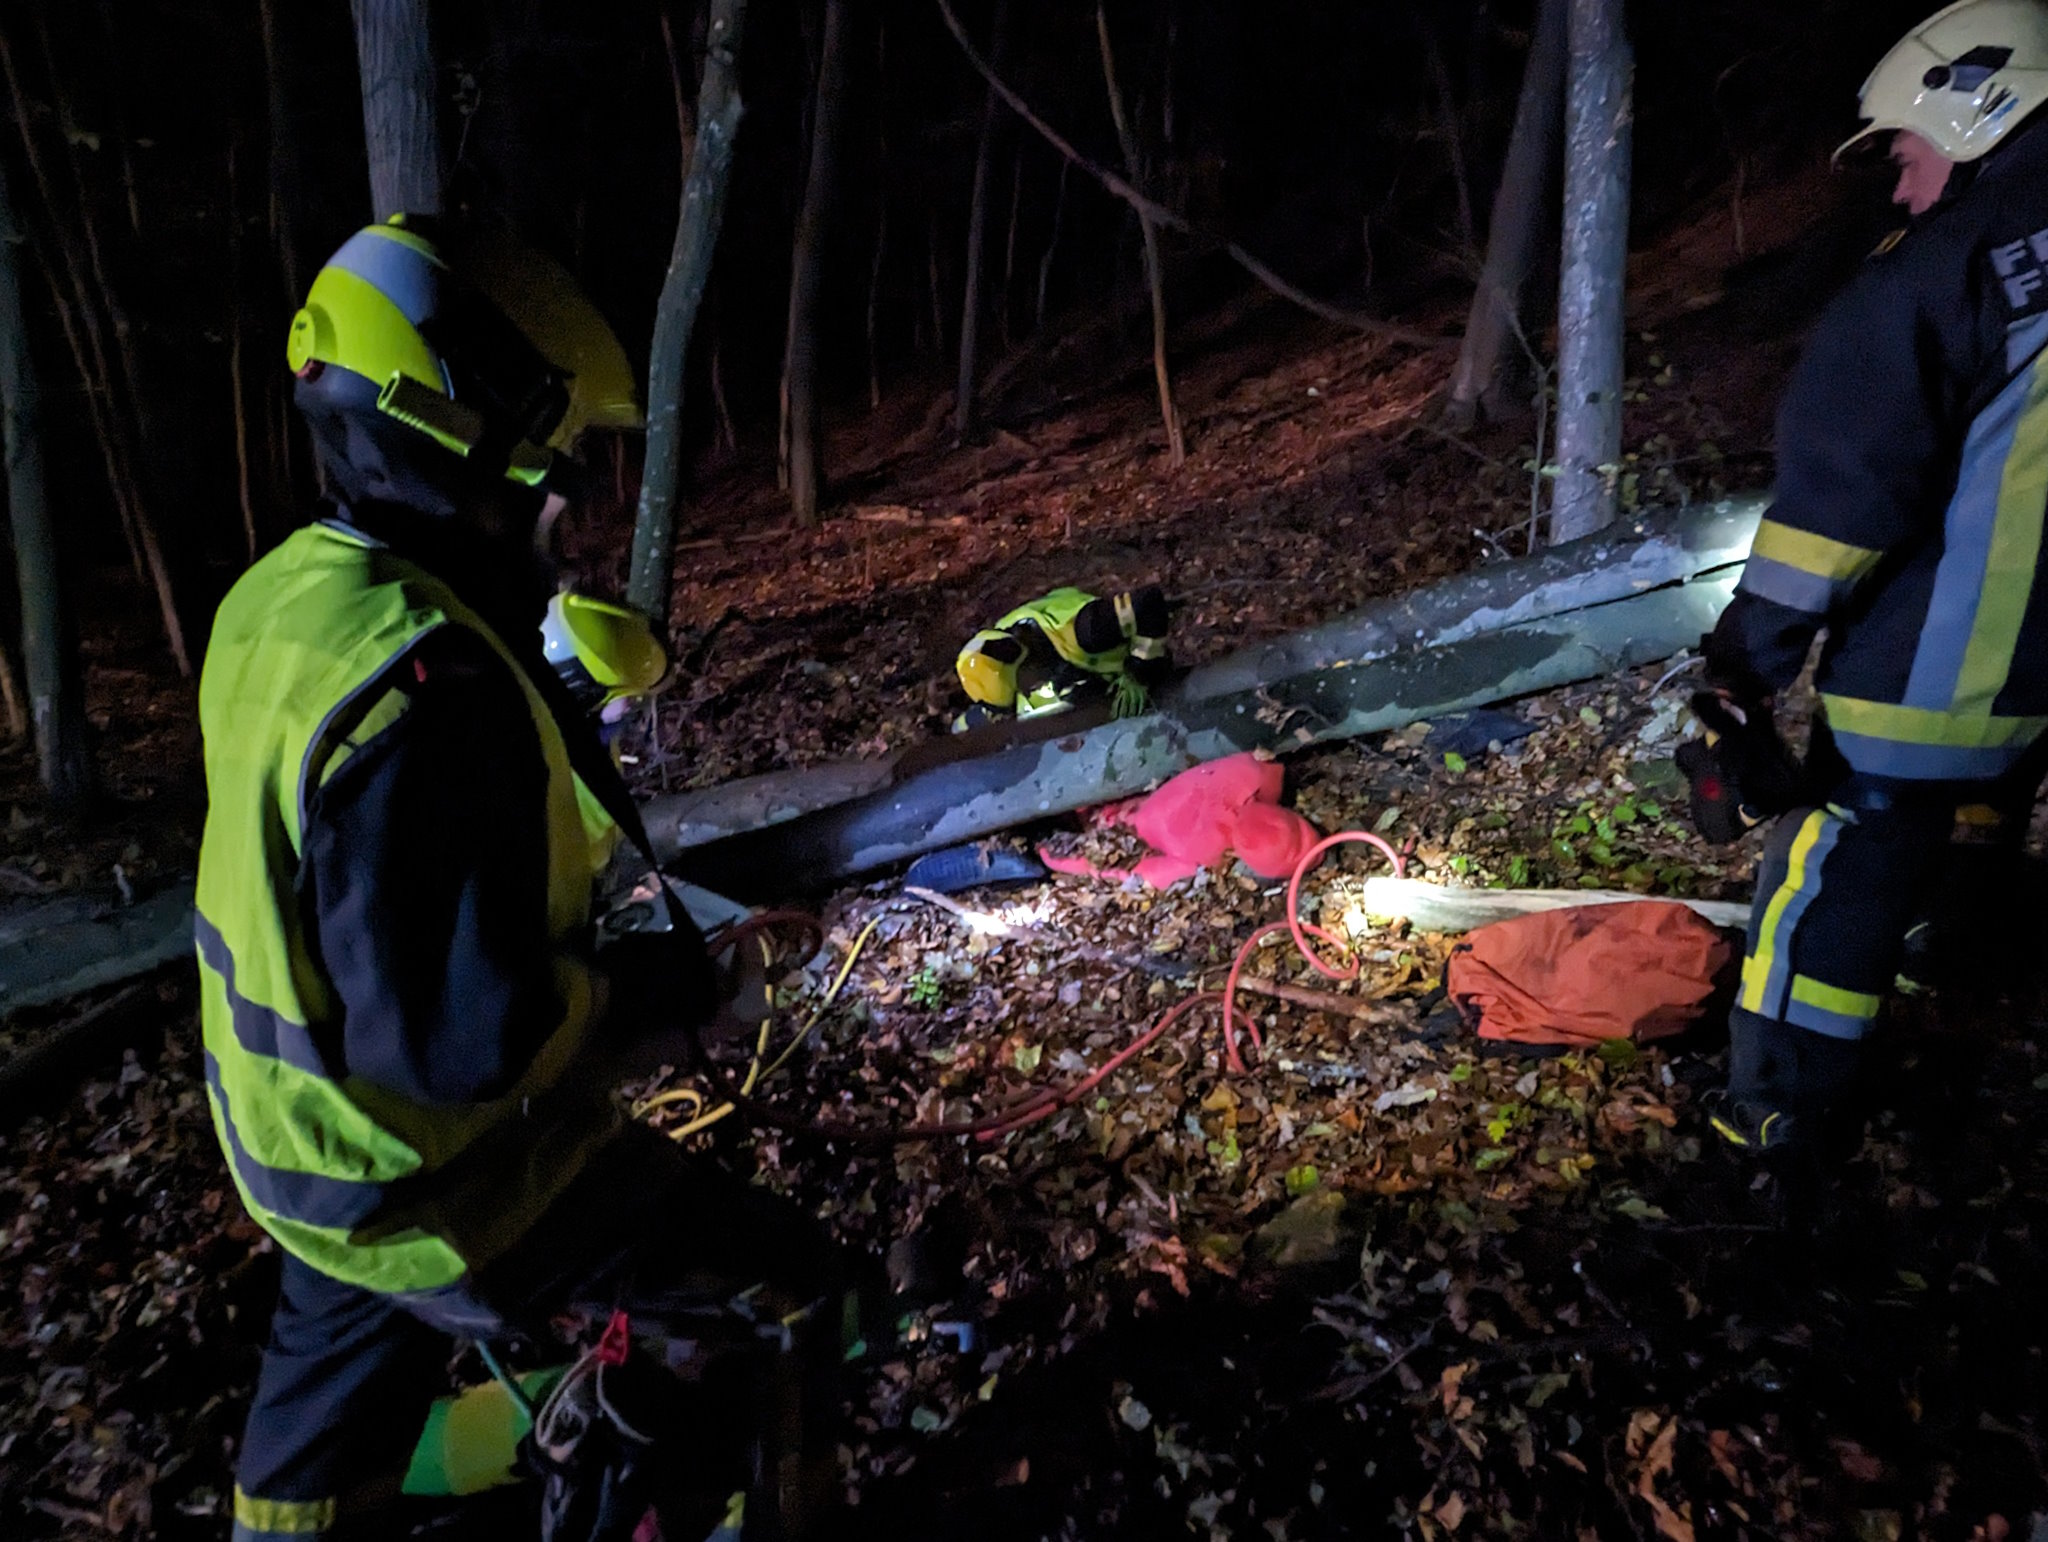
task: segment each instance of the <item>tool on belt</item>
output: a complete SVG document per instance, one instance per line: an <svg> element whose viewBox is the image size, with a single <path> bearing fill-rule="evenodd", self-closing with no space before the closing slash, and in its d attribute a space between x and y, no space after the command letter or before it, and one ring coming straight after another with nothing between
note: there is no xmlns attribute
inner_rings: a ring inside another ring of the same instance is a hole
<svg viewBox="0 0 2048 1542"><path fill-rule="evenodd" d="M1675 756L1678 768L1688 781L1691 818L1701 836L1716 844L1730 844L1758 825L1795 806L1799 800L1800 766L1774 729L1767 708L1743 706L1719 691L1703 691L1691 696L1690 707L1703 732L1680 746Z"/></svg>

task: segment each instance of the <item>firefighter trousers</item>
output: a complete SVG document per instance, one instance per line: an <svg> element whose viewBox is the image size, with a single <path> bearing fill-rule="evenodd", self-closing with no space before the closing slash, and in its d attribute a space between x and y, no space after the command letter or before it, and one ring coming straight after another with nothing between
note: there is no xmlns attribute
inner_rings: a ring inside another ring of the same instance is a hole
<svg viewBox="0 0 2048 1542"><path fill-rule="evenodd" d="M1828 803L1796 810L1778 821L1760 864L1735 1016L1798 1028L1839 1040L1858 1041L1870 1031L1884 996L1898 976L1909 932L1942 929L1971 946L1995 951L1994 926L1999 911L2011 912L2022 839L2037 777L2030 765L2026 778L1974 786L1912 787L1851 778Z"/></svg>

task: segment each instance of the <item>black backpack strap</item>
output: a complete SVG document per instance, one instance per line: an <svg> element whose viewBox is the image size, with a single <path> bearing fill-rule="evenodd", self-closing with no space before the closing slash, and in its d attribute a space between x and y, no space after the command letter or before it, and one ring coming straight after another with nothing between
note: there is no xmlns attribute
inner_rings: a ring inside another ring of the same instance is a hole
<svg viewBox="0 0 2048 1542"><path fill-rule="evenodd" d="M527 658L522 658L564 741L572 769L644 860L658 883L670 925L679 931L697 929L661 865L639 809L615 763L592 728L587 714L577 707L566 686L544 662L537 672Z"/></svg>

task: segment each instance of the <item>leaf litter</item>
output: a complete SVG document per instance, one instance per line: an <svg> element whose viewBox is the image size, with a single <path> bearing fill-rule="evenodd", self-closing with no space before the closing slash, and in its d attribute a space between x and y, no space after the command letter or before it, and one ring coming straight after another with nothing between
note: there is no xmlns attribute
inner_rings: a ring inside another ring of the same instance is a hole
<svg viewBox="0 0 2048 1542"><path fill-rule="evenodd" d="M1244 1077L1224 1073L1212 1016L1199 1014L1071 1107L1006 1139L872 1150L721 1124L695 1142L745 1166L877 1258L908 1237L951 1239L958 1288L856 1379L843 1460L852 1535L1131 1536L2010 1537L2048 1503L2043 1407L2044 1006L2032 993L1982 1004L1908 1003L1896 1013L1865 1143L1826 1195L1833 1222L1785 1229L1749 1173L1709 1143L1694 1093L1720 1076L1718 1039L1546 1059L1492 1055L1426 1011L1450 941L1400 926L1358 928L1360 1016L1252 998L1268 1052ZM810 761L858 743L876 754L928 731L943 693L943 645L1021 583L1159 577L1198 600L1184 624L1190 658L1471 562L1475 545L1430 516L1448 495L1497 539L1519 518L1511 456L1379 443L1337 427L1379 369L1366 344L1313 367L1331 417L1304 434L1272 403L1299 396L1296 368L1217 393L1205 434L1216 465L1159 500L1138 439L1111 445L1119 472L1074 483L1060 431L1006 451L1032 486L1076 489L1017 502L1009 526L940 525L961 553L929 569L932 531L892 523L803 537L774 587L740 595L748 567L721 550L697 567L692 597L732 621L637 770L655 788ZM231 1194L205 1111L189 992L164 1002L164 1041L1 1139L0 1358L0 1533L10 1536L218 1536L276 1261ZM802 1020L869 919L877 933L808 1047L767 1088L784 1108L878 1124L982 1115L1097 1066L1278 913L1277 887L1229 870L1159 893L1072 880L965 899L1039 936L985 936L881 883L834 896L824 955L782 985L786 1021ZM1438 752L1423 726L1299 758L1296 804L1324 829L1376 828L1435 880L1741 898L1755 850L1709 851L1685 835L1670 761L1683 689L1646 670L1516 704L1534 731L1514 744ZM1712 409L1657 399L1637 464L1671 460ZM1317 915L1344 926L1370 862L1344 854L1311 882ZM1326 989L1284 945L1251 968ZM1133 854L1113 832L1059 835L1112 862ZM953 496L936 481L901 503L950 520ZM25 868L47 835L11 831ZM1185 495L1212 483L1230 515Z"/></svg>

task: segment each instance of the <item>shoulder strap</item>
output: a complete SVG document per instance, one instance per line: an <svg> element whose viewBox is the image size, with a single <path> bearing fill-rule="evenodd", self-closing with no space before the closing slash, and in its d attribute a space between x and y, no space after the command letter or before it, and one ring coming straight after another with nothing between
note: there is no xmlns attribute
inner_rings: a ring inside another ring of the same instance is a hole
<svg viewBox="0 0 2048 1542"><path fill-rule="evenodd" d="M664 907L672 927L679 929L695 927L660 863L638 807L619 770L590 726L587 715L577 707L552 669L544 669L536 676L536 685L563 738L572 768L646 863L660 887Z"/></svg>

